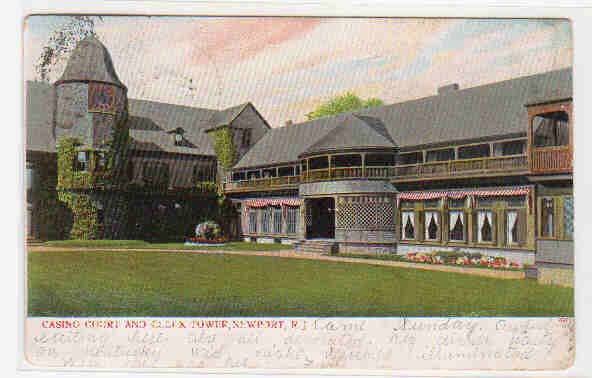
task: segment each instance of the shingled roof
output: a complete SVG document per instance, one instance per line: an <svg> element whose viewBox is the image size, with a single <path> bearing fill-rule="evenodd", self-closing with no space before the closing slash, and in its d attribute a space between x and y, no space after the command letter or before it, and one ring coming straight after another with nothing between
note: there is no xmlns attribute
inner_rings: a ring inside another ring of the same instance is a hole
<svg viewBox="0 0 592 378"><path fill-rule="evenodd" d="M526 135L528 121L525 105L530 103L572 97L572 69L569 68L460 90L451 89L435 96L384 106L364 109L357 112L360 116L367 116L381 121L393 141L403 149L410 149L422 146L508 135ZM352 113L346 113L271 130L255 145L251 148L235 166L235 168L269 165L297 161L299 156L328 134L333 132ZM364 143L355 136L350 142L350 148Z"/></svg>
<svg viewBox="0 0 592 378"><path fill-rule="evenodd" d="M79 81L97 81L112 84L124 88L126 87L119 79L113 65L111 57L107 49L98 39L93 36L89 36L79 42L69 58L67 65L61 77L56 83L57 84L64 82Z"/></svg>
<svg viewBox="0 0 592 378"><path fill-rule="evenodd" d="M215 156L212 142L205 131L224 121L231 122L248 103L221 110L205 109L144 100L129 99L129 114L128 123L133 149L141 151L167 152L187 154ZM53 120L55 103L55 88L48 83L27 81L25 90L26 102L26 112L25 117L27 141L27 150L47 152L55 152L55 141ZM184 141L178 147L169 132L177 128L183 128Z"/></svg>
<svg viewBox="0 0 592 378"><path fill-rule="evenodd" d="M53 130L53 122L55 98L54 87L44 82L37 82L27 81L25 88L25 116L27 149L31 151L48 152L55 152L55 138Z"/></svg>
<svg viewBox="0 0 592 378"><path fill-rule="evenodd" d="M375 118L353 114L348 114L344 120L334 129L311 146L304 151L302 155L310 155L315 153L339 150L346 150L354 148L384 148L388 149L397 147L396 144L389 135L381 121ZM352 146L352 141L355 141L355 146Z"/></svg>

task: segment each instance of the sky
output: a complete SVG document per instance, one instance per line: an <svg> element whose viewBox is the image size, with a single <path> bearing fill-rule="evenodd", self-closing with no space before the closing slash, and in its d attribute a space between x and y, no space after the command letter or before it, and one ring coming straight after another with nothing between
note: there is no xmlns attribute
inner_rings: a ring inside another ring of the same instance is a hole
<svg viewBox="0 0 592 378"><path fill-rule="evenodd" d="M571 66L573 57L571 24L564 20L534 19L450 19L239 17L185 17L107 16L96 22L96 34L109 50L119 77L128 88L128 97L198 107L220 109L251 101L272 127L281 127L289 120L296 123L306 120L306 114L334 96L350 91L363 98L378 97L387 104L434 95L440 86L458 82L460 89ZM36 80L35 63L53 31L68 21L67 16L32 16L26 19L24 41L24 80ZM66 65L58 64L49 76L51 81L58 79Z"/></svg>

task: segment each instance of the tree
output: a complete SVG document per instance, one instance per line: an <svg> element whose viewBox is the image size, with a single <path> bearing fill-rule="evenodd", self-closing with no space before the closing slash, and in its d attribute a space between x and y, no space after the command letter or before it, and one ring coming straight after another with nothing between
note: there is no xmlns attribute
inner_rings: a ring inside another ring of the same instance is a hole
<svg viewBox="0 0 592 378"><path fill-rule="evenodd" d="M96 36L95 25L95 20L102 21L102 16L72 16L69 21L59 27L51 34L46 46L44 46L35 67L39 80L44 81L49 81L49 75L54 68L64 59L66 55L74 49L79 41L89 36Z"/></svg>
<svg viewBox="0 0 592 378"><path fill-rule="evenodd" d="M327 102L320 105L313 111L306 115L309 120L335 115L345 112L371 107L384 105L383 101L377 98L370 98L364 101L352 92L348 92L334 98L333 98Z"/></svg>

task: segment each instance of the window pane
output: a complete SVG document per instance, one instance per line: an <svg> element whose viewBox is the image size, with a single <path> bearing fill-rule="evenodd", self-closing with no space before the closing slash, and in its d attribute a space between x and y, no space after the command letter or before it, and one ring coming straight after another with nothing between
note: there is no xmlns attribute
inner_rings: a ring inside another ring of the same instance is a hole
<svg viewBox="0 0 592 378"><path fill-rule="evenodd" d="M278 234L282 232L282 209L279 207L274 207L273 210L273 233L277 233Z"/></svg>
<svg viewBox="0 0 592 378"><path fill-rule="evenodd" d="M478 242L493 242L493 228L494 227L492 219L492 212L487 210L482 210L478 212L478 220L477 218L478 224Z"/></svg>
<svg viewBox="0 0 592 378"><path fill-rule="evenodd" d="M558 112L554 112L542 114L535 116L532 121L534 145L538 147L556 146L569 145L569 117L567 113L562 111Z"/></svg>
<svg viewBox="0 0 592 378"><path fill-rule="evenodd" d="M508 211L506 215L506 239L508 244L515 244L520 242L520 238L519 234L520 228L520 223L524 221L519 217L519 216L517 211Z"/></svg>
<svg viewBox="0 0 592 378"><path fill-rule="evenodd" d="M415 213L412 211L403 211L401 220L402 230L403 230L402 235L403 239L415 239Z"/></svg>
<svg viewBox="0 0 592 378"><path fill-rule="evenodd" d="M454 160L454 150L452 149L443 149L439 150L427 151L426 158L427 162L444 161Z"/></svg>
<svg viewBox="0 0 592 378"><path fill-rule="evenodd" d="M490 148L489 144L484 144L480 145L477 145L461 147L458 149L459 159L468 159L486 157L490 156Z"/></svg>
<svg viewBox="0 0 592 378"><path fill-rule="evenodd" d="M554 202L552 198L543 198L541 202L542 202L541 216L541 237L554 237Z"/></svg>
<svg viewBox="0 0 592 378"><path fill-rule="evenodd" d="M439 240L439 213L434 211L427 211L423 214L425 214L425 234L426 240Z"/></svg>
<svg viewBox="0 0 592 378"><path fill-rule="evenodd" d="M399 164L402 165L408 165L422 163L423 161L423 156L421 152L414 152L410 153L404 153L399 155Z"/></svg>
<svg viewBox="0 0 592 378"><path fill-rule="evenodd" d="M261 210L262 214L261 231L263 233L270 233L271 219L271 208L265 208Z"/></svg>
<svg viewBox="0 0 592 378"><path fill-rule="evenodd" d="M295 234L297 229L298 220L299 214L299 208L297 207L288 207L287 210L287 218L286 222L287 232L289 234Z"/></svg>
<svg viewBox="0 0 592 378"><path fill-rule="evenodd" d="M463 208L465 207L466 199L464 198L460 199L449 199L448 202L449 200L448 204L449 208Z"/></svg>
<svg viewBox="0 0 592 378"><path fill-rule="evenodd" d="M255 209L251 209L249 213L249 232L252 233L257 233L257 212Z"/></svg>
<svg viewBox="0 0 592 378"><path fill-rule="evenodd" d="M563 214L564 218L564 237L567 239L573 239L574 222L573 221L574 217L574 213L573 196L564 196L564 210Z"/></svg>
<svg viewBox="0 0 592 378"><path fill-rule="evenodd" d="M450 211L449 216L449 223L450 229L449 236L450 240L455 241L464 241L464 213L461 211Z"/></svg>

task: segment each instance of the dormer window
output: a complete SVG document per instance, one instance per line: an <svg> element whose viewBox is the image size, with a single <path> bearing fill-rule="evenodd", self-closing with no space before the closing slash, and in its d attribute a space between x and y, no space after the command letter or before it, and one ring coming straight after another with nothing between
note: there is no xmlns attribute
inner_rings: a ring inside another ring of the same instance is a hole
<svg viewBox="0 0 592 378"><path fill-rule="evenodd" d="M173 144L176 146L183 146L185 141L184 134L184 129L180 127L176 127L178 128L172 130L168 132L172 136L173 140Z"/></svg>

